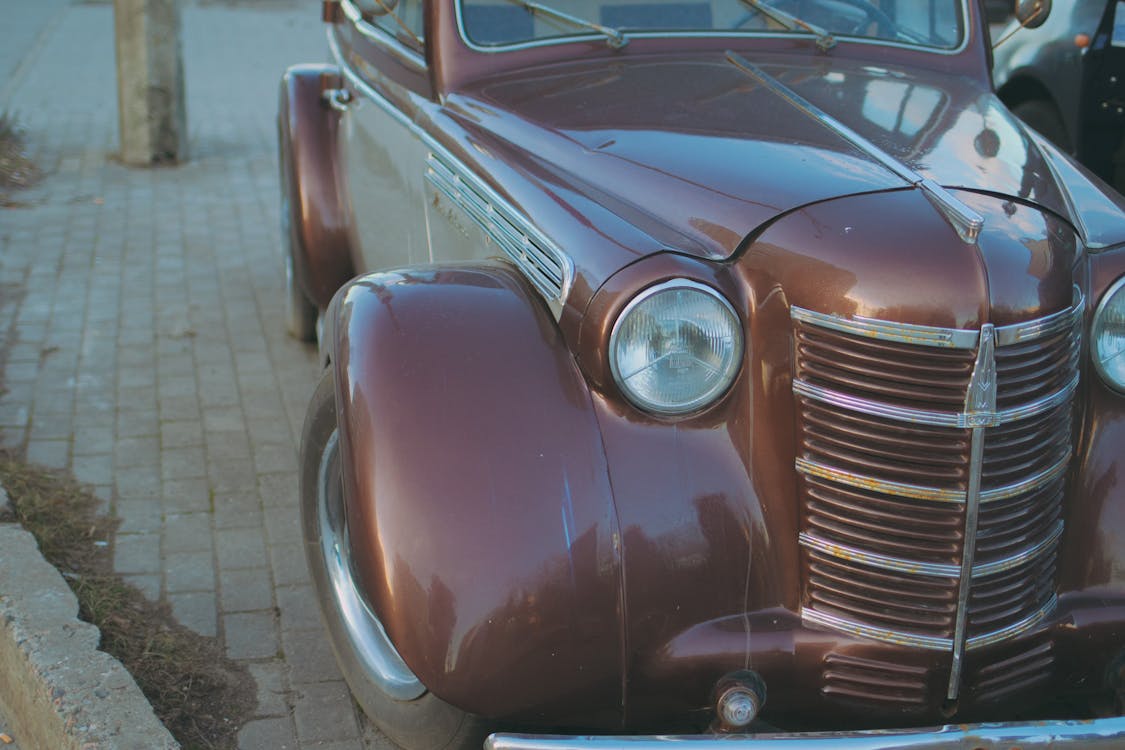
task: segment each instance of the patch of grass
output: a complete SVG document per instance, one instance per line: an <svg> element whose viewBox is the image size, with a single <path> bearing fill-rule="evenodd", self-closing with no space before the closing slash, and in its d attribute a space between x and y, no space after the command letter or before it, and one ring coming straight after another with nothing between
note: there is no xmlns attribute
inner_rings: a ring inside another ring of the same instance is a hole
<svg viewBox="0 0 1125 750"><path fill-rule="evenodd" d="M0 206L7 205L10 201L6 193L7 190L26 188L36 183L41 178L41 172L34 162L25 154L25 143L23 133L16 125L11 117L5 114L0 114Z"/></svg>
<svg viewBox="0 0 1125 750"><path fill-rule="evenodd" d="M59 569L79 600L81 617L101 629L101 649L120 660L131 673L161 719L185 750L235 748L237 731L256 707L255 683L244 666L227 659L216 639L200 636L175 621L166 605L149 602L142 593L113 573L111 555L116 523L96 516L97 498L72 480L21 462L8 453L0 450L0 480L11 498L17 520L36 537L44 557Z"/></svg>

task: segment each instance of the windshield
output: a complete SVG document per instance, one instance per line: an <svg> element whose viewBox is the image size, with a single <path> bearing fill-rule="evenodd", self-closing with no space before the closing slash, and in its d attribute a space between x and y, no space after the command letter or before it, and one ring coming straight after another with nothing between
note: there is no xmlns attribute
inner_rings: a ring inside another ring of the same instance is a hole
<svg viewBox="0 0 1125 750"><path fill-rule="evenodd" d="M840 40L861 39L940 49L956 49L963 43L965 24L964 0L558 0L529 3L518 0L457 0L463 34L473 46L498 49L508 46L559 41L600 35L595 26L613 30L627 38L669 34L776 35L802 35L824 44L823 33ZM559 13L538 12L534 5L544 6Z"/></svg>

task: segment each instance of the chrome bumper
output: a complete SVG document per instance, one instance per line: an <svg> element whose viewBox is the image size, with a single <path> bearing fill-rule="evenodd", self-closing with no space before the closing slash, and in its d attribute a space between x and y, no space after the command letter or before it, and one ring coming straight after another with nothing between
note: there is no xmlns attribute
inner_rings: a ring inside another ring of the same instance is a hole
<svg viewBox="0 0 1125 750"><path fill-rule="evenodd" d="M722 743L723 750L1036 750L1061 747L1078 750L1119 750L1125 747L1125 716L1087 721L1050 721L941 726L932 728L748 735L643 736L574 736L493 734L485 742L485 750L671 750L715 750L717 743Z"/></svg>

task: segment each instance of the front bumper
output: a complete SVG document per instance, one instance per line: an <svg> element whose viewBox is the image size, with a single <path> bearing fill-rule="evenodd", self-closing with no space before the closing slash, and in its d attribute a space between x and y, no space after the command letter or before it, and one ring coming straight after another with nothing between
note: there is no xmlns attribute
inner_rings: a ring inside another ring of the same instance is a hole
<svg viewBox="0 0 1125 750"><path fill-rule="evenodd" d="M1035 750L1063 747L1076 750L1119 750L1125 746L1125 716L1086 721L1044 721L959 725L914 729L744 735L650 736L574 736L493 734L485 741L485 750L670 750L714 750L718 741L727 750Z"/></svg>

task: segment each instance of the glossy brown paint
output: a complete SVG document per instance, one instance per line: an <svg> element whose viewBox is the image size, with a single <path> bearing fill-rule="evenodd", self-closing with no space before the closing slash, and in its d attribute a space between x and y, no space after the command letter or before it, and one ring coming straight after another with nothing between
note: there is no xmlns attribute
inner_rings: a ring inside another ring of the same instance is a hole
<svg viewBox="0 0 1125 750"><path fill-rule="evenodd" d="M1075 283L1087 294L1087 312L1125 267L1125 251L1085 256L1078 233L1109 243L1125 240L1114 197L1068 206L1055 174L1090 195L1100 194L1063 158L1024 133L988 92L979 44L960 56L913 56L891 49L879 63L896 70L889 79L936 92L941 104L915 133L881 133L856 95L834 103L825 76L839 71L854 94L887 79L862 70L857 44L823 58L792 42L767 42L751 53L785 83L913 167L941 181L987 220L978 246L966 245L921 193L723 63L719 43L636 40L623 55L598 42L499 54L472 52L457 40L449 2L431 2L428 22L434 100L408 95L407 115L573 255L577 280L558 327L522 279L504 264L410 269L361 279L343 292L335 355L352 545L369 598L407 663L435 694L469 711L551 724L667 730L678 720L706 722L713 683L732 669L753 668L767 679L770 719L809 726L875 726L940 721L950 656L819 631L802 625L799 487L794 465L800 435L793 395L793 307L959 329L1033 319L1067 307ZM1121 488L1125 408L1086 365L1080 402L1085 422L1068 494L1059 607L1047 621L1012 642L970 653L957 721L1012 717L1049 689L1077 694L1102 687L1103 666L1125 646L1125 489ZM712 407L681 420L655 418L628 405L614 387L605 359L612 325L628 301L644 287L682 276L720 290L745 320L746 360L732 389ZM699 69L723 84L714 97L690 84ZM628 89L651 94L616 106ZM672 157L689 147L696 165Z"/></svg>
<svg viewBox="0 0 1125 750"><path fill-rule="evenodd" d="M322 309L326 308L336 290L354 275L348 240L349 222L337 179L337 162L335 156L336 131L340 116L325 104L322 95L324 91L342 85L338 69L325 65L301 65L291 67L282 78L279 95L278 125L282 190L288 191L289 222L294 269L299 284L308 298Z"/></svg>
<svg viewBox="0 0 1125 750"><path fill-rule="evenodd" d="M408 666L436 696L476 714L566 722L590 718L602 725L620 726L622 657L620 543L603 454L588 391L546 309L512 269L502 264L407 269L360 278L341 292L335 358L346 503L355 564L375 610Z"/></svg>

